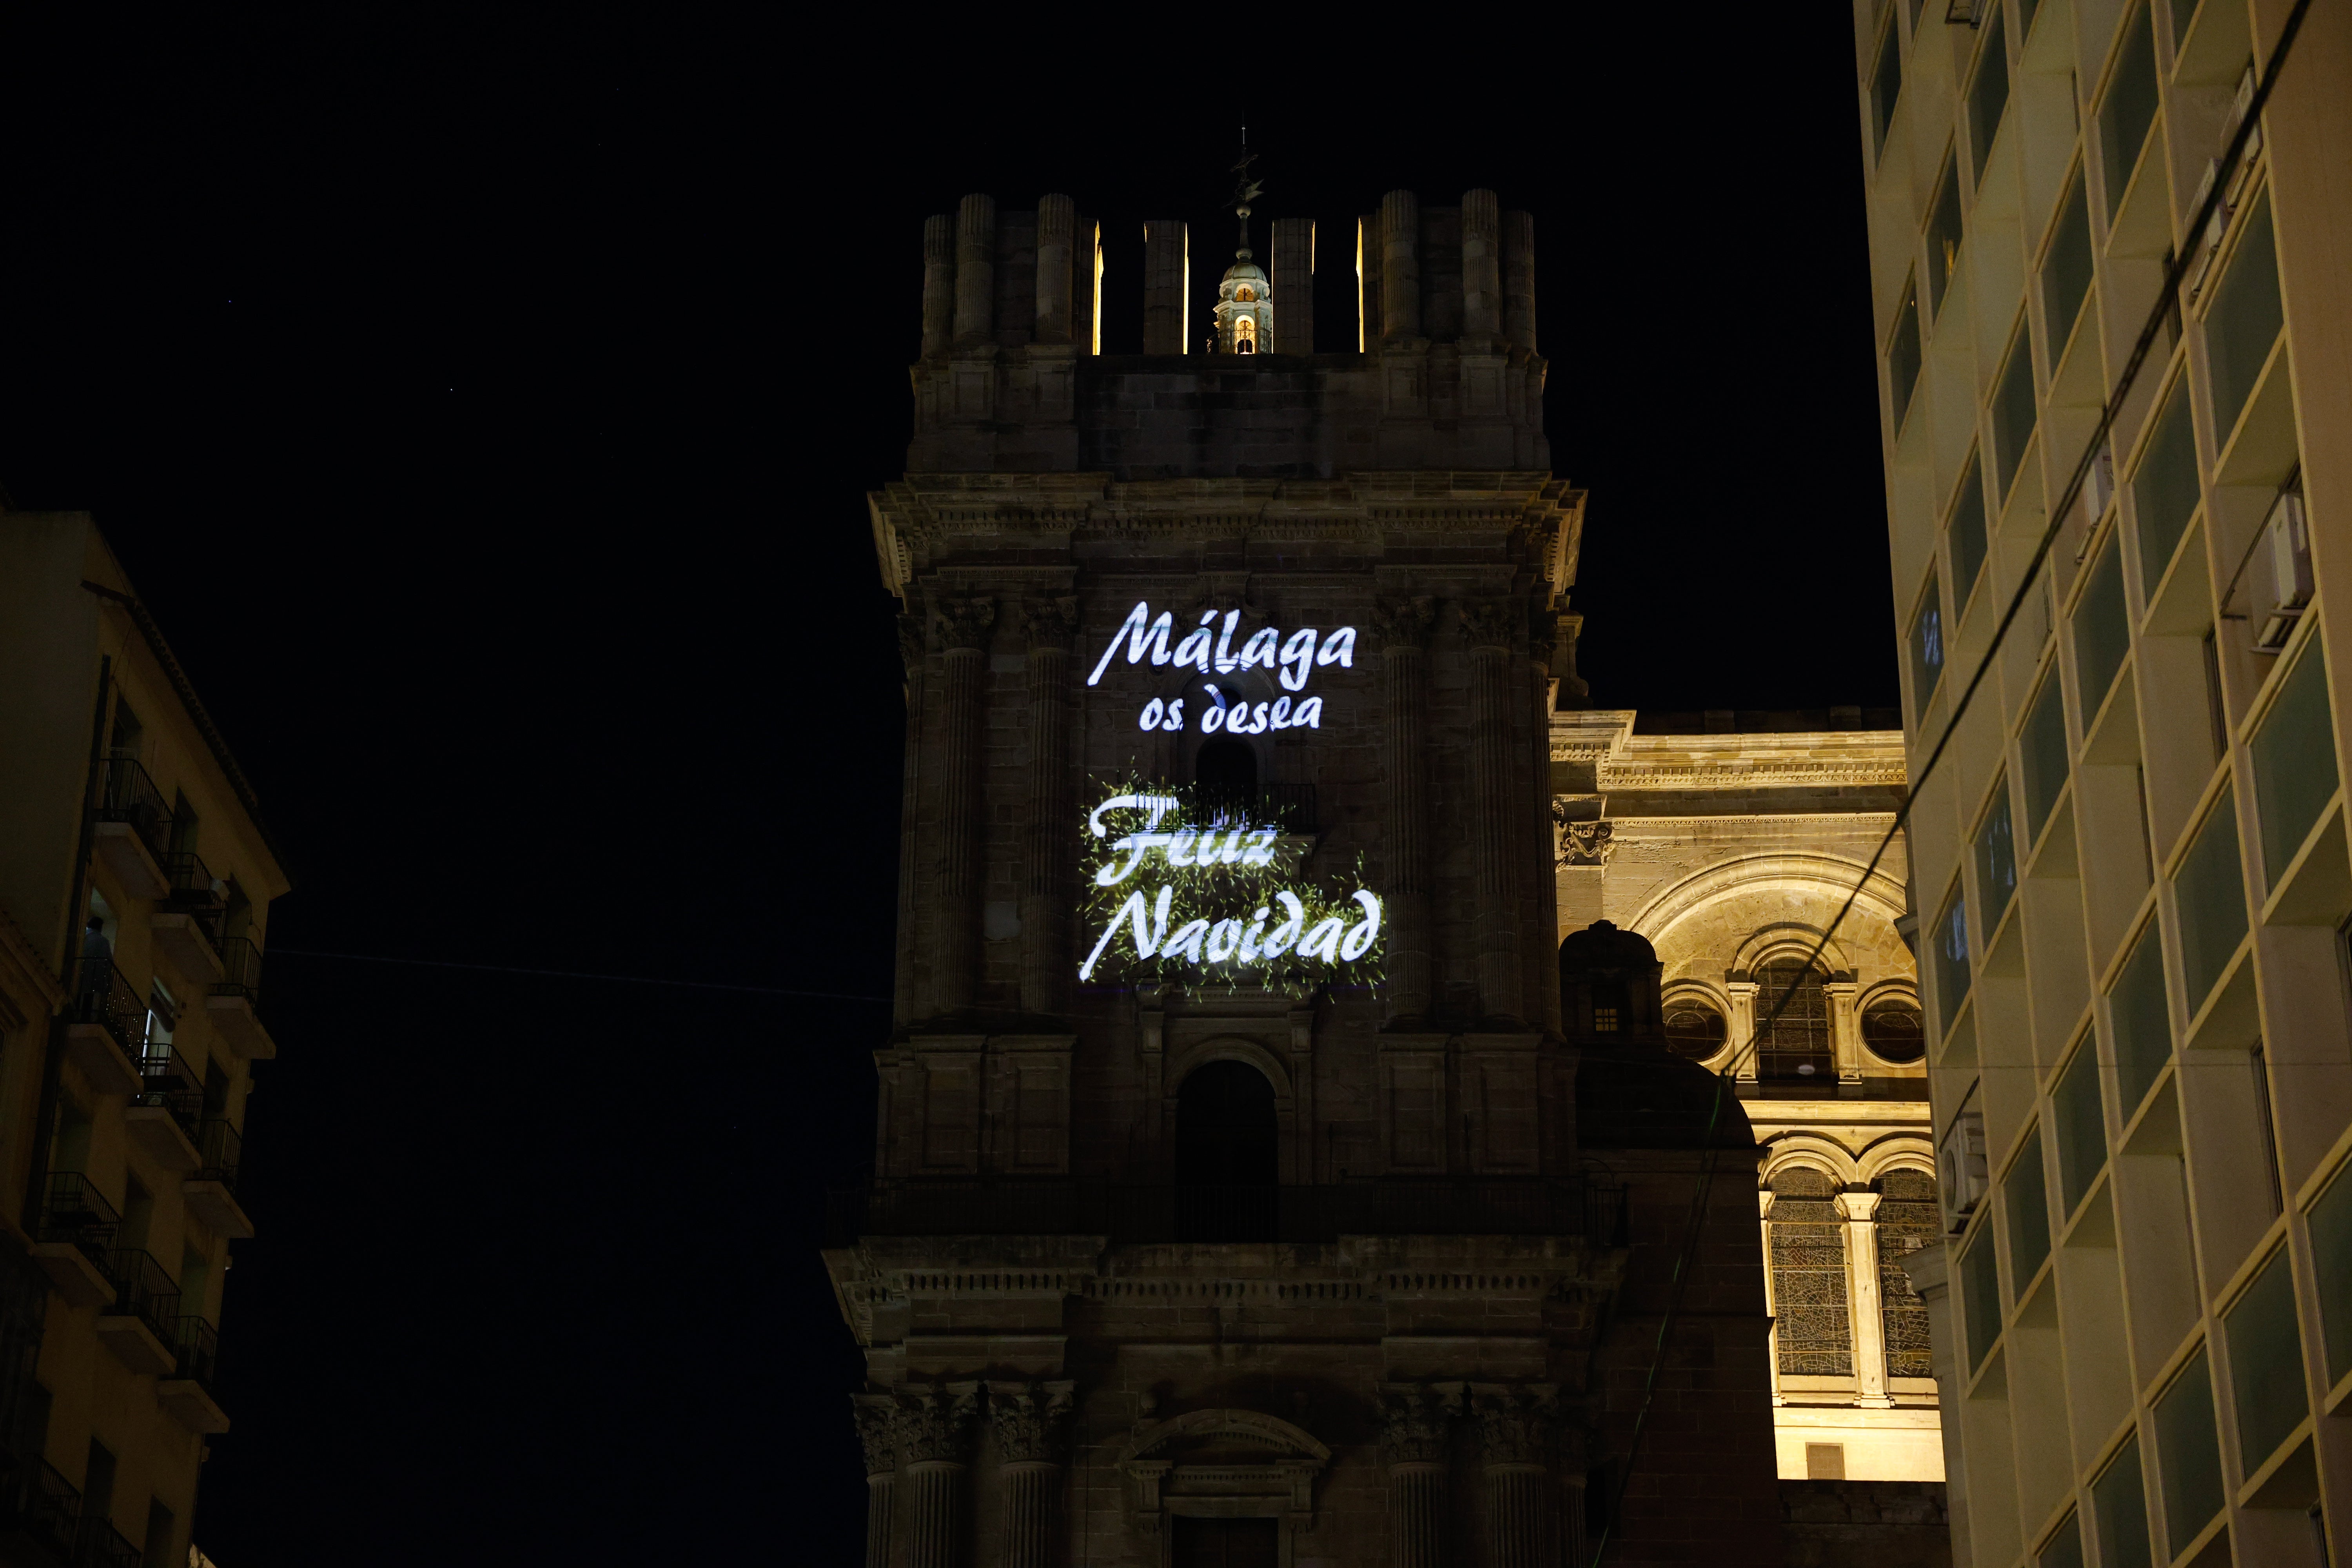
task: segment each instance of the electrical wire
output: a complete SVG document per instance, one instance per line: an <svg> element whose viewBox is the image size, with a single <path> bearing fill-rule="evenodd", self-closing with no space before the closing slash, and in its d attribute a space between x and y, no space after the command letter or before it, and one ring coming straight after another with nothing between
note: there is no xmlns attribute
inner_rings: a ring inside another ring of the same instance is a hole
<svg viewBox="0 0 2352 1568"><path fill-rule="evenodd" d="M2171 310L2194 254L2190 249L2171 260L2146 323L2087 443L1981 658L1855 886L1826 927L1800 975L1811 970L1906 824L1923 784L1932 775L2028 598ZM1681 1310L1720 1155L1715 1136L1731 1079L1793 998L1799 982L1794 977L1717 1078L1702 1146L1704 1154L1690 1212L1618 1484L1592 1549L1591 1564L1601 1568L1633 1476L1670 1336ZM2265 70L2219 164L2207 195L2184 232L2201 237L2221 205L2284 67L2312 0L2298 0L2284 23Z"/></svg>

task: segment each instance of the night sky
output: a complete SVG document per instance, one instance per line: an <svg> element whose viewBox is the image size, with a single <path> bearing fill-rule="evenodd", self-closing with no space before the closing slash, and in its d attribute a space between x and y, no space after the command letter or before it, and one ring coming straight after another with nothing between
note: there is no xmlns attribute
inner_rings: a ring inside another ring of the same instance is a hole
<svg viewBox="0 0 2352 1568"><path fill-rule="evenodd" d="M844 1396L858 1369L815 1256L821 1184L865 1163L890 954L901 698L861 493L898 473L919 325L921 219L975 189L1014 205L1062 190L1106 226L1106 349L1140 348L1140 219L1189 216L1203 296L1233 243L1220 207L1244 113L1272 216L1319 220L1321 349L1353 348L1352 219L1400 185L1439 205L1482 184L1534 215L1555 468L1592 493L1580 585L1582 670L1602 706L1763 708L1896 701L1849 37L1842 11L1786 7L1738 27L1517 32L1497 14L1444 13L1377 68L1273 32L1246 91L1216 79L1217 29L1007 53L939 34L823 38L770 22L488 7L365 19L329 7L288 22L88 15L78 37L11 37L0 268L0 486L17 508L93 510L255 782L297 888L272 913L263 1012L283 1055L260 1069L247 1131L256 1240L239 1244L223 1321L227 1436L214 1440L195 1536L227 1568L440 1562L855 1561L864 1503Z"/></svg>

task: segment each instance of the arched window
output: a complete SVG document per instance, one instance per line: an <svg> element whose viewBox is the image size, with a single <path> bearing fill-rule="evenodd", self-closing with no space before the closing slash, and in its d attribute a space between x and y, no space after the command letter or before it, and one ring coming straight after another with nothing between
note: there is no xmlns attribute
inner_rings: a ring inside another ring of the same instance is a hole
<svg viewBox="0 0 2352 1568"><path fill-rule="evenodd" d="M1240 315L1234 318L1235 343L1235 352L1241 353L1254 353L1255 350L1256 323L1253 316Z"/></svg>
<svg viewBox="0 0 2352 1568"><path fill-rule="evenodd" d="M1195 755L1194 774L1199 802L1204 810L1237 817L1248 814L1255 805L1258 795L1256 755L1245 742L1222 737L1206 741Z"/></svg>
<svg viewBox="0 0 2352 1568"><path fill-rule="evenodd" d="M1669 1048L1693 1060L1704 1061L1718 1054L1727 1038L1727 1026L1721 1013L1703 1000L1693 998L1677 998L1666 1004L1665 1032Z"/></svg>
<svg viewBox="0 0 2352 1568"><path fill-rule="evenodd" d="M1236 300L1246 303L1255 301L1256 298L1254 289L1246 284L1237 286L1235 296Z"/></svg>
<svg viewBox="0 0 2352 1568"><path fill-rule="evenodd" d="M1832 1200L1838 1186L1826 1173L1805 1167L1788 1167L1770 1178L1774 1197L1768 1217L1779 1372L1784 1376L1853 1376L1853 1362L1843 1220Z"/></svg>
<svg viewBox="0 0 2352 1568"><path fill-rule="evenodd" d="M1935 1243L1941 1235L1941 1218L1934 1177L1922 1170L1898 1169L1886 1172L1878 1184L1883 1198L1875 1214L1887 1376L1925 1378L1932 1376L1927 1309L1901 1264L1902 1258Z"/></svg>
<svg viewBox="0 0 2352 1568"><path fill-rule="evenodd" d="M1175 1145L1176 1218L1179 1239L1198 1241L1273 1239L1279 1165L1277 1117L1274 1089L1263 1074L1244 1062L1227 1059L1207 1063L1188 1075L1179 1091Z"/></svg>
<svg viewBox="0 0 2352 1568"><path fill-rule="evenodd" d="M1762 967L1755 975L1759 989L1754 998L1758 1047L1758 1075L1760 1079L1828 1084L1836 1081L1828 1009L1822 975L1801 960L1778 960Z"/></svg>
<svg viewBox="0 0 2352 1568"><path fill-rule="evenodd" d="M1906 997L1892 996L1874 1001L1861 1017L1861 1031L1864 1042L1873 1054L1889 1063L1908 1064L1920 1060L1926 1052L1921 1010Z"/></svg>

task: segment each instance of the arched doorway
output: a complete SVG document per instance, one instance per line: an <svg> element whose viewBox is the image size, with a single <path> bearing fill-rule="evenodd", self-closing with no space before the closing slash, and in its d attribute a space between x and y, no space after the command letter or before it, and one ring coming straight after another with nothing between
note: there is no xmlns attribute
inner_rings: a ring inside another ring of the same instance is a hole
<svg viewBox="0 0 2352 1568"><path fill-rule="evenodd" d="M1199 803L1205 813L1237 820L1250 816L1258 798L1257 758L1245 742L1222 737L1203 742L1194 758L1194 781Z"/></svg>
<svg viewBox="0 0 2352 1568"><path fill-rule="evenodd" d="M1207 1062L1187 1077L1179 1089L1174 1165L1177 1234L1181 1240L1207 1241L1274 1239L1279 1165L1279 1130L1274 1089L1264 1075L1247 1063L1227 1059Z"/></svg>

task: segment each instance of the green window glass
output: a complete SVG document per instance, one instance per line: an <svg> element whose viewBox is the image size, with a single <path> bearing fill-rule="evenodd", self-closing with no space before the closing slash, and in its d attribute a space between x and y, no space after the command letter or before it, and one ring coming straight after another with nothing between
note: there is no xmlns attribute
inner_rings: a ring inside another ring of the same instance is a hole
<svg viewBox="0 0 2352 1568"><path fill-rule="evenodd" d="M2149 17L2144 9L2128 20L2117 63L2097 115L2105 184L2107 216L2113 220L2158 110L2157 73Z"/></svg>
<svg viewBox="0 0 2352 1568"><path fill-rule="evenodd" d="M2016 864L2009 794L2005 775L1996 788L1993 804L1979 825L1972 847L1983 925L1989 941L2014 895L2017 883Z"/></svg>
<svg viewBox="0 0 2352 1568"><path fill-rule="evenodd" d="M1968 1366L1970 1373L1980 1368L2002 1329L2002 1316L1995 1256L1989 1228L1982 1231L1959 1261L1960 1282L1967 1323Z"/></svg>
<svg viewBox="0 0 2352 1568"><path fill-rule="evenodd" d="M2053 366L2068 341L2093 281L2093 244L2082 174L2078 172L2061 205L2042 268L2040 280Z"/></svg>
<svg viewBox="0 0 2352 1568"><path fill-rule="evenodd" d="M2245 232L2215 293L2207 320L2207 339L2218 447L2226 445L2283 326L2283 309L2267 192L2245 221Z"/></svg>
<svg viewBox="0 0 2352 1568"><path fill-rule="evenodd" d="M2069 775L2070 768L2062 684L2053 670L2034 699L2020 739L2021 783L2024 795L2028 844L2037 843Z"/></svg>
<svg viewBox="0 0 2352 1568"><path fill-rule="evenodd" d="M1929 312L1931 321L1938 313L1958 264L1958 252L1964 237L1962 205L1956 161L1948 156L1933 203L1927 237Z"/></svg>
<svg viewBox="0 0 2352 1568"><path fill-rule="evenodd" d="M2151 1568L2152 1557L2144 1479L2135 1435L2092 1485L2092 1501L2101 1568Z"/></svg>
<svg viewBox="0 0 2352 1568"><path fill-rule="evenodd" d="M2278 696L2252 738L2251 748L2265 880L2274 888L2336 788L2337 776L2330 705L2321 649L2316 638L2311 640L2282 683Z"/></svg>
<svg viewBox="0 0 2352 1568"><path fill-rule="evenodd" d="M1939 1036L1948 1033L1969 991L1971 976L1966 924L1966 903L1961 890L1956 886L1948 899L1930 934L1931 945L1930 958L1937 983Z"/></svg>
<svg viewBox="0 0 2352 1568"><path fill-rule="evenodd" d="M2086 731L2101 707L2129 649L2129 626L2120 549L2112 539L2093 566L2072 621L2074 658Z"/></svg>
<svg viewBox="0 0 2352 1568"><path fill-rule="evenodd" d="M2283 1247L2227 1313L2225 1330L2242 1471L2250 1476L2273 1453L2307 1412L2305 1373L2293 1279L2286 1251Z"/></svg>
<svg viewBox="0 0 2352 1568"><path fill-rule="evenodd" d="M2175 386L2158 418L2132 483L2144 587L2151 594L2163 575L2200 502L2199 471L2187 379L2183 377Z"/></svg>
<svg viewBox="0 0 2352 1568"><path fill-rule="evenodd" d="M1906 639L1913 680L1915 718L1925 711L1939 679L1945 658L1938 580L1931 574Z"/></svg>
<svg viewBox="0 0 2352 1568"><path fill-rule="evenodd" d="M2184 973L2190 1016L2201 1005L2249 929L2232 799L2226 792L2191 844L2173 884L2180 928Z"/></svg>
<svg viewBox="0 0 2352 1568"><path fill-rule="evenodd" d="M1956 603L1966 605L1988 552L1988 528L1980 465L1972 452L1965 468L1966 475L1948 526L1952 568L1955 574Z"/></svg>
<svg viewBox="0 0 2352 1568"><path fill-rule="evenodd" d="M2071 1217L2105 1164L2106 1150L2096 1052L2086 1038L2052 1089L2053 1110L2061 1185L2062 1213Z"/></svg>
<svg viewBox="0 0 2352 1568"><path fill-rule="evenodd" d="M2076 1515L2071 1512L2035 1556L2035 1568L2085 1568L2085 1559L2080 1522Z"/></svg>
<svg viewBox="0 0 2352 1568"><path fill-rule="evenodd" d="M2152 921L2144 930L2124 964L2109 997L2119 1097L2119 1121L2127 1123L2171 1055L2172 1042L2158 926Z"/></svg>
<svg viewBox="0 0 2352 1568"><path fill-rule="evenodd" d="M2021 1294L2050 1252L2051 1235L2041 1136L2038 1128L2029 1138L2004 1184L2004 1200L2013 1289Z"/></svg>
<svg viewBox="0 0 2352 1568"><path fill-rule="evenodd" d="M2021 468L2024 453L2033 436L2037 419L2034 378L2029 336L2021 319L2011 343L2008 358L1995 387L1991 408L1998 496L2005 501Z"/></svg>
<svg viewBox="0 0 2352 1568"><path fill-rule="evenodd" d="M1922 350L1916 284L1908 283L1898 309L1895 328L1887 351L1894 425L1898 431L1902 428L1914 395L1922 367Z"/></svg>
<svg viewBox="0 0 2352 1568"><path fill-rule="evenodd" d="M2326 1378L2331 1386L2352 1371L2352 1174L2338 1175L2313 1206L2309 1215L2309 1229L2326 1363Z"/></svg>
<svg viewBox="0 0 2352 1568"><path fill-rule="evenodd" d="M2177 1556L2223 1506L2224 1495L2211 1385L2205 1351L2200 1350L2174 1383L2158 1399L2153 1412L2159 1478L2159 1491L2171 1553Z"/></svg>
<svg viewBox="0 0 2352 1568"><path fill-rule="evenodd" d="M1890 22L1885 31L1871 80L1871 100L1875 144L1883 150L1899 97L1902 84L1902 68L1897 28Z"/></svg>
<svg viewBox="0 0 2352 1568"><path fill-rule="evenodd" d="M1967 110L1976 179L1980 184L1990 162L1990 149L2006 110L2009 95L2009 82L2002 23L1999 11L1985 26L1977 71L1968 89Z"/></svg>

